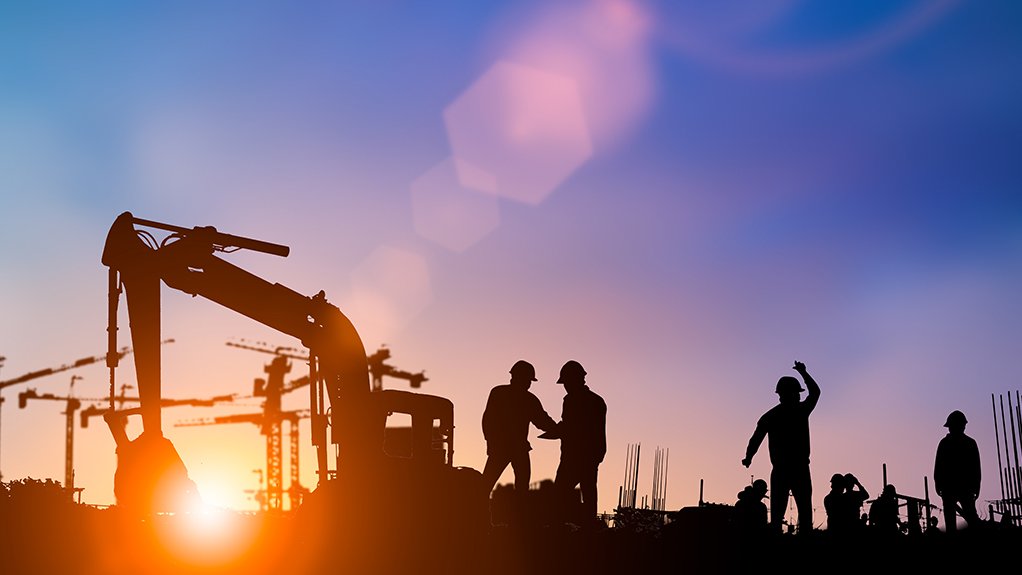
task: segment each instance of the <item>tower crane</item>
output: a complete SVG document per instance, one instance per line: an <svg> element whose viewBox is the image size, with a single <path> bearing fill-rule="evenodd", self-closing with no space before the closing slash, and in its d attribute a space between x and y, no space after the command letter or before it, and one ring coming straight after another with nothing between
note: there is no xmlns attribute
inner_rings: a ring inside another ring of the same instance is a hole
<svg viewBox="0 0 1022 575"><path fill-rule="evenodd" d="M310 416L308 409L267 413L232 414L213 417L179 421L173 424L177 427L198 426L238 423L251 423L259 426L261 434L266 436L266 488L264 496L260 501L261 509L271 511L281 511L283 507L283 495L282 470L283 464L281 423L286 420L289 424L289 486L287 491L291 510L297 509L308 490L301 485L299 473L299 420Z"/></svg>
<svg viewBox="0 0 1022 575"><path fill-rule="evenodd" d="M301 350L282 346L272 346L264 342L251 342L241 340L237 342L225 342L228 346L271 354L274 358L263 368L267 375L266 379L258 378L254 381L253 396L265 397L262 415L224 416L228 419L210 421L205 424L245 421L261 424L261 433L267 437L266 492L260 506L275 512L282 508L282 489L281 424L288 412L282 411L282 395L308 384L310 378L306 376L284 383L284 376L291 371L290 359L309 361L308 355ZM378 351L367 357L368 364L373 383L372 391L382 391L382 379L384 375L408 380L412 387L420 387L422 382L426 380L424 373L415 373L399 370L385 363L390 357L390 350L382 346ZM292 432L291 445L291 488L289 492L292 510L300 503L301 493L294 490L298 482L297 420L290 419ZM410 431L402 428L398 433L406 431L410 439ZM388 428L387 433L395 433Z"/></svg>
<svg viewBox="0 0 1022 575"><path fill-rule="evenodd" d="M379 350L368 356L369 370L372 377L372 391L379 391L383 389L382 382L383 377L386 376L407 380L412 388L420 388L423 382L428 380L423 371L415 373L397 369L392 366L385 363L391 356L390 350L386 346L381 346Z"/></svg>
<svg viewBox="0 0 1022 575"><path fill-rule="evenodd" d="M66 402L64 413L66 417L65 428L65 471L64 488L68 491L74 491L73 447L74 427L74 414L81 406L81 400L70 395L65 397L59 397L52 394L38 395L33 388L20 393L18 403L20 409L26 408L28 398L64 401ZM73 389L75 381L82 379L79 375L72 375L69 386Z"/></svg>
<svg viewBox="0 0 1022 575"><path fill-rule="evenodd" d="M428 381L424 371L414 373L398 369L386 363L391 356L390 350L385 346L381 346L377 351L367 357L368 366L372 382L372 391L379 391L383 389L382 381L384 376L407 380L412 388L420 388L423 382ZM279 346L275 347L263 342L248 342L244 339L237 342L226 342L228 346L262 352L284 357L308 361L308 355L301 350L289 347Z"/></svg>
<svg viewBox="0 0 1022 575"><path fill-rule="evenodd" d="M232 402L237 396L234 394L229 394L203 399L194 398L180 399L161 398L160 403L161 407L182 406L211 407L218 403L227 402ZM80 423L82 428L87 428L89 419L95 416L104 416L113 412L108 408L102 408L97 405L91 405L81 410L80 416ZM117 402L138 402L139 398L122 395L115 396ZM122 410L116 413L128 413L128 410Z"/></svg>
<svg viewBox="0 0 1022 575"><path fill-rule="evenodd" d="M19 393L18 404L20 409L26 408L28 400L43 400L62 401L66 402L65 411L66 418L65 427L65 474L64 487L68 490L74 490L73 454L74 450L74 415L81 407L81 401L104 401L104 398L78 398L71 395L61 397L51 393L39 394L33 387ZM211 406L218 402L233 401L234 395L226 395L207 399L163 399L161 403L165 406L181 405L202 406ZM87 427L88 417L95 415L105 414L110 410L91 405L80 413L82 428ZM138 401L138 397L127 397L122 395L118 398L122 401ZM76 380L82 380L81 376L73 375L70 384L72 389Z"/></svg>
<svg viewBox="0 0 1022 575"><path fill-rule="evenodd" d="M7 387L23 383L65 371L82 367L96 363L102 360L106 360L108 364L119 360L132 351L131 347L123 347L119 349L112 348L108 354L86 357L55 367L33 371L11 379L0 381L0 393ZM174 339L166 339L159 343L163 344L172 343ZM0 407L1 409L4 399L0 394ZM0 357L0 366L2 366L2 360L7 358ZM2 480L2 472L0 472L0 480Z"/></svg>

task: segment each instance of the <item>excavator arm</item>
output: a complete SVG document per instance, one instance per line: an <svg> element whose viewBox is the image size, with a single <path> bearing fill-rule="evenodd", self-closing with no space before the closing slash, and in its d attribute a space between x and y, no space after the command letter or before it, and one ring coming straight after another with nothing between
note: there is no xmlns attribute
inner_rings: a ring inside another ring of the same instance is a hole
<svg viewBox="0 0 1022 575"><path fill-rule="evenodd" d="M280 332L296 337L309 350L310 388L313 441L317 448L321 482L327 478L326 434L327 416L331 427L331 442L338 446L337 459L365 460L381 448L384 425L371 397L368 363L364 345L350 320L335 306L328 302L323 292L308 297L278 283L271 283L219 258L216 254L244 248L286 257L289 247L222 233L211 227L184 228L136 218L128 211L118 216L108 233L101 261L110 269L110 347L116 348L116 308L122 287L126 298L144 434L162 439L161 407L160 304L161 282L174 289L206 298ZM136 226L150 227L172 232L159 243L148 230L138 230Z"/></svg>

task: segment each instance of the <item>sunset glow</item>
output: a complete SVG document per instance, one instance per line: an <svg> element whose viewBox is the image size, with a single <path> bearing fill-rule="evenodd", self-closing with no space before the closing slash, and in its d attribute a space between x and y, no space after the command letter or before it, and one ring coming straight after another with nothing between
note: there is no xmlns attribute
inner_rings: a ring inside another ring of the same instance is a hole
<svg viewBox="0 0 1022 575"><path fill-rule="evenodd" d="M508 383L511 365L524 358L537 369L530 390L553 420L560 420L566 392L558 371L571 358L585 366L588 385L606 401L606 454L598 470L598 513L614 514L628 471L629 446L641 444L638 495L654 491L653 452L670 449L665 505L669 511L711 503L730 504L755 479L771 479L766 444L746 468L741 461L759 417L778 402L774 384L803 361L823 389L810 423L814 524L825 529L827 479L853 472L874 497L887 482L911 497L934 498L934 457L949 411L962 410L982 455L981 517L1004 493L999 397L1017 397L1022 371L1015 358L1022 331L1022 177L1016 156L1022 137L1022 4L1007 1L907 0L876 2L590 0L506 2L206 3L187 1L166 6L7 3L0 14L0 380L71 365L1 389L0 470L3 480L64 480L70 458L76 496L93 511L118 510L114 474L127 449L101 415L82 421L82 411L109 408L110 394L139 395L135 352L107 366L108 344L131 348L145 321L129 317L122 273L111 296L104 246L119 214L159 223L138 236L161 250L200 230L287 246L287 257L232 245L170 257L130 254L132 271L155 269L199 290L159 285L159 317L161 397L184 402L163 407L160 434L173 445L205 506L190 513L163 516L136 534L137 552L103 545L93 557L110 565L146 564L149 552L186 571L274 564L265 541L279 531L330 476L355 493L369 493L358 474L319 467L338 460L337 437L373 437L345 452L380 451L385 440L411 442L411 431L379 431L362 393L362 364L345 355L356 347L391 353L382 388L431 395L453 402L453 468L482 472L489 453L481 422L491 388ZM529 427L532 487L556 477L563 443ZM267 424L270 366L277 348L292 352L276 398L277 429ZM337 355L324 363L349 376L310 386L309 348L315 343ZM27 389L81 400L70 417L65 400L18 402ZM255 277L198 273L211 256ZM314 313L334 305L358 336L340 330ZM132 412L123 431L130 440L142 436L142 417ZM344 490L319 498L352 504ZM425 538L409 555L434 551ZM281 513L265 513L272 494ZM508 466L497 485L514 481Z"/></svg>

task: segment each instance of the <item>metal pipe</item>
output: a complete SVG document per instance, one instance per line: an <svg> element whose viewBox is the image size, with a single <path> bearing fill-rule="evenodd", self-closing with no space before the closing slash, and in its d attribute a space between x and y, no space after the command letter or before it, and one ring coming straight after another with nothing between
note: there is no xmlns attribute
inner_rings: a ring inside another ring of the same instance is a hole
<svg viewBox="0 0 1022 575"><path fill-rule="evenodd" d="M668 476L667 470L668 472L669 452L668 448L665 458L665 470L663 490L664 492L664 508L666 511L667 480Z"/></svg>
<svg viewBox="0 0 1022 575"><path fill-rule="evenodd" d="M110 268L108 274L108 349L106 357L106 363L109 370L109 409L114 410L115 384L115 373L120 357L117 346L118 316L118 309L121 290L118 270Z"/></svg>
<svg viewBox="0 0 1022 575"><path fill-rule="evenodd" d="M929 528L931 515L930 502L929 492L928 485L928 478L924 475L924 495L925 505L926 527Z"/></svg>
<svg viewBox="0 0 1022 575"><path fill-rule="evenodd" d="M1018 518L1022 513L1022 464L1020 464L1018 456L1016 458L1016 468L1015 466L1016 483L1019 487L1017 490L1017 495L1014 501L1016 506L1015 512L1012 517ZM1015 406L1016 414L1016 424L1018 428L1020 438L1022 438L1022 412L1019 411L1022 406L1022 402L1019 401L1019 391L1016 391L1016 402Z"/></svg>
<svg viewBox="0 0 1022 575"><path fill-rule="evenodd" d="M635 507L636 496L639 491L639 458L642 451L642 443L638 443L636 446L636 472L635 476L632 480L632 497L633 507Z"/></svg>
<svg viewBox="0 0 1022 575"><path fill-rule="evenodd" d="M991 394L991 399L993 415L993 426L997 451L998 473L1000 485L1001 501L998 506L1000 510L1003 514L1006 495L1003 477L1003 471L1000 444L1000 438L997 433L997 418L996 407L994 399L994 394Z"/></svg>
<svg viewBox="0 0 1022 575"><path fill-rule="evenodd" d="M623 508L627 507L628 488L629 482L631 460L632 444L626 444L626 459L624 469L623 481L619 491L619 507Z"/></svg>
<svg viewBox="0 0 1022 575"><path fill-rule="evenodd" d="M1001 414L1001 431L1004 439L1005 447L1005 468L1002 472L1006 485L1009 501L1009 508L1015 508L1010 503L1011 499L1015 497L1015 488L1011 473L1011 454L1008 449L1007 444L1007 433L1006 420L1004 412L1004 397L1002 394L999 398Z"/></svg>
<svg viewBox="0 0 1022 575"><path fill-rule="evenodd" d="M1015 484L1015 499L1018 500L1019 496L1020 486L1022 486L1022 478L1019 477L1019 450L1018 439L1015 433L1015 413L1012 409L1012 396L1010 392L1008 395L1008 414L1012 423L1012 448L1015 452L1015 469L1012 473ZM1005 441L1006 445L1008 441L1006 437Z"/></svg>
<svg viewBox="0 0 1022 575"><path fill-rule="evenodd" d="M649 498L653 501L653 509L656 510L656 502L660 495L660 449L658 446L653 455L653 488Z"/></svg>

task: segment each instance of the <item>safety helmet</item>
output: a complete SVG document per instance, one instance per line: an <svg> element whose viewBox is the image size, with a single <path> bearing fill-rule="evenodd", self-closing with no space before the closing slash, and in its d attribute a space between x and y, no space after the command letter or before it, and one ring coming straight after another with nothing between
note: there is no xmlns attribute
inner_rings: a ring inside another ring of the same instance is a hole
<svg viewBox="0 0 1022 575"><path fill-rule="evenodd" d="M758 493L761 498L766 496L767 490L767 482L762 479L756 479L753 483L752 487L754 493Z"/></svg>
<svg viewBox="0 0 1022 575"><path fill-rule="evenodd" d="M568 382L583 381L586 374L587 373L579 362L572 360L568 360L562 367L560 371L560 375L556 383L561 384Z"/></svg>
<svg viewBox="0 0 1022 575"><path fill-rule="evenodd" d="M779 379L775 388L775 392L779 394L787 392L802 392L804 389L798 379L790 376L784 376Z"/></svg>
<svg viewBox="0 0 1022 575"><path fill-rule="evenodd" d="M963 426L968 423L965 415L961 411L955 410L949 414L944 425L946 427Z"/></svg>
<svg viewBox="0 0 1022 575"><path fill-rule="evenodd" d="M518 360L512 367L509 372L513 376L520 376L530 381L537 381L535 368L532 364L524 360Z"/></svg>

